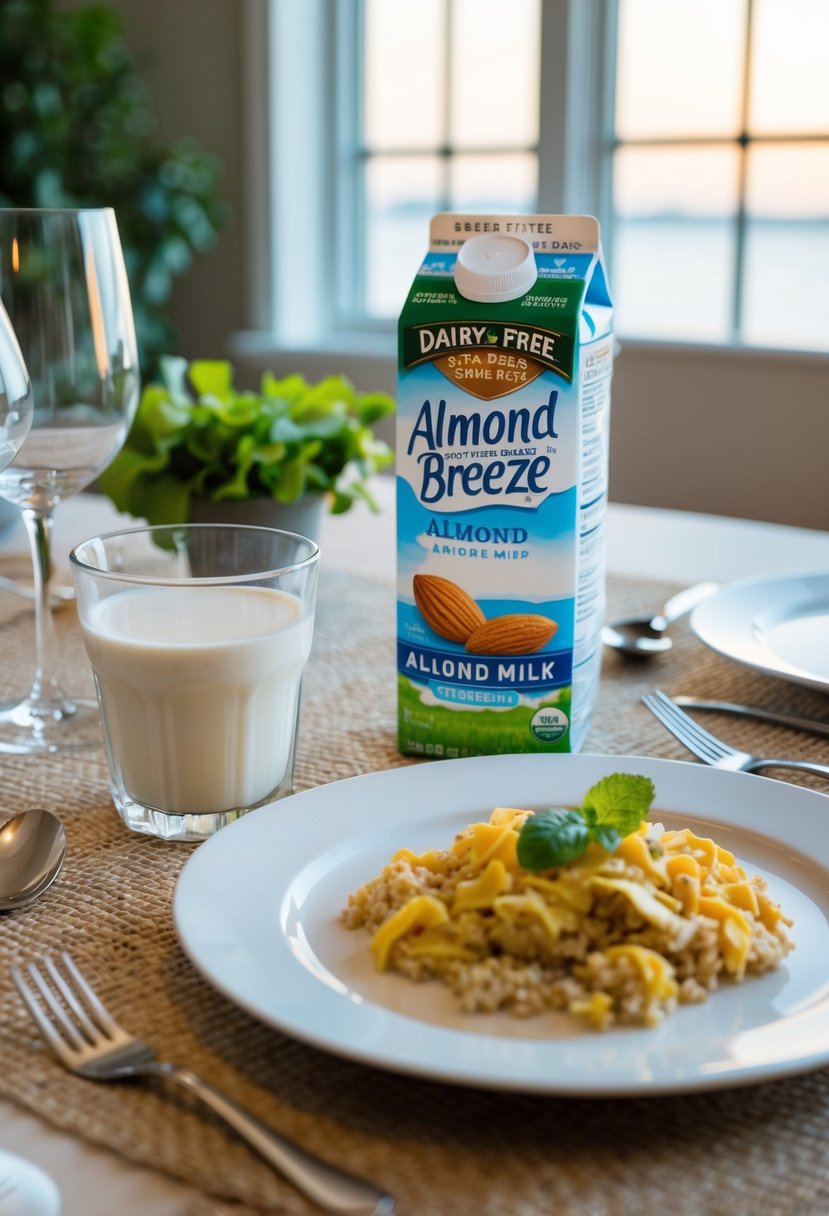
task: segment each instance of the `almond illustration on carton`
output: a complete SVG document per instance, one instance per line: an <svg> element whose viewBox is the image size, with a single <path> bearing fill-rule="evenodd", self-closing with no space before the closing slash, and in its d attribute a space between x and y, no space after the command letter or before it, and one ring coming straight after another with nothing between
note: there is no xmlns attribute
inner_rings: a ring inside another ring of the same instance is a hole
<svg viewBox="0 0 829 1216"><path fill-rule="evenodd" d="M559 624L547 617L535 614L511 614L486 620L467 637L464 648L470 653L485 655L510 655L529 654L542 648L554 636Z"/></svg>
<svg viewBox="0 0 829 1216"><path fill-rule="evenodd" d="M442 577L430 575L415 575L413 579L413 591L417 608L430 628L441 637L454 642L465 643L472 633L485 624L485 617L479 606L471 596L455 583Z"/></svg>

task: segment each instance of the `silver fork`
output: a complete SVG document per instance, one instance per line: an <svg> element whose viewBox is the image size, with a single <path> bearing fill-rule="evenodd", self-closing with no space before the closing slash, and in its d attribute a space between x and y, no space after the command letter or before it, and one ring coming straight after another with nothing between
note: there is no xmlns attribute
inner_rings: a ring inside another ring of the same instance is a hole
<svg viewBox="0 0 829 1216"><path fill-rule="evenodd" d="M757 757L731 747L703 728L689 715L680 708L663 692L656 690L641 699L661 723L692 753L710 765L724 770L755 772L770 768L786 768L810 773L829 779L829 766L806 761Z"/></svg>
<svg viewBox="0 0 829 1216"><path fill-rule="evenodd" d="M63 974L51 957L45 957L39 966L30 962L26 967L34 989L17 966L10 969L12 978L41 1035L63 1066L72 1072L94 1081L121 1080L147 1074L176 1082L200 1099L297 1188L324 1211L351 1216L389 1216L394 1210L395 1198L373 1184L349 1174L312 1156L250 1115L223 1094L187 1070L157 1060L151 1046L132 1037L114 1020L66 952L61 955Z"/></svg>

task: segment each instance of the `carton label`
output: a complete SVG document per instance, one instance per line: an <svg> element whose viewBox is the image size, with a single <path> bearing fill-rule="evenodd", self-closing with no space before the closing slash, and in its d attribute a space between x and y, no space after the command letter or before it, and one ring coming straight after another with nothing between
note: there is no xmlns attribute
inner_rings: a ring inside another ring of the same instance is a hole
<svg viewBox="0 0 829 1216"><path fill-rule="evenodd" d="M443 217L433 219L429 252L415 280L400 319L397 439L398 509L398 698L400 751L433 757L503 752L576 750L586 730L598 682L601 624L604 612L604 515L607 474L607 431L612 350L611 314L595 221L585 217ZM454 284L455 258L464 240L481 231L523 231L533 246L538 278L526 295L501 303L477 303L462 296Z"/></svg>
<svg viewBox="0 0 829 1216"><path fill-rule="evenodd" d="M402 364L404 370L430 360L453 382L488 383L497 387L498 391L479 396L496 396L512 391L527 380L515 375L515 371L533 368L533 379L547 368L557 371L568 380L572 378L574 343L570 336L537 326L513 325L492 322L485 325L435 325L425 324L406 328L402 335Z"/></svg>

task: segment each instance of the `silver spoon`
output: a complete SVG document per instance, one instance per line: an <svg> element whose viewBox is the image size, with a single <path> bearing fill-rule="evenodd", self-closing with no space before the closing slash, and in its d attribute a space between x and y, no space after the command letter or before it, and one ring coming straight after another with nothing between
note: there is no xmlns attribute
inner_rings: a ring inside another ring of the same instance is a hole
<svg viewBox="0 0 829 1216"><path fill-rule="evenodd" d="M66 851L66 834L61 821L48 810L33 808L16 814L0 825L0 913L23 906L40 896L53 882L61 869Z"/></svg>
<svg viewBox="0 0 829 1216"><path fill-rule="evenodd" d="M670 624L693 609L696 605L719 589L718 583L704 582L687 588L670 598L656 615L643 614L618 620L603 627L601 636L604 644L625 654L636 657L649 657L665 652L672 647L672 640L664 634Z"/></svg>

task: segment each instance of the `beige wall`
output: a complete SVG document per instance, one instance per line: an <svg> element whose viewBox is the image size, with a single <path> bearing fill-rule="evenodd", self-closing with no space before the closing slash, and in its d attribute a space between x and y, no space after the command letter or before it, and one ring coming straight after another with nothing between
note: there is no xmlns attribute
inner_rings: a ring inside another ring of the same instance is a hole
<svg viewBox="0 0 829 1216"><path fill-rule="evenodd" d="M215 247L197 256L191 268L177 281L167 312L179 332L181 353L188 357L220 357L227 353L229 336L245 322L242 267L242 103L240 85L240 11L245 0L114 0L111 6L122 12L127 43L135 56L138 69L151 94L159 139L166 141L182 137L193 137L223 162L220 191L229 208L229 220Z"/></svg>
<svg viewBox="0 0 829 1216"><path fill-rule="evenodd" d="M610 495L615 501L692 510L829 530L829 357L632 344L624 345L617 359L613 388Z"/></svg>
<svg viewBox="0 0 829 1216"><path fill-rule="evenodd" d="M632 343L624 343L616 361L613 382L610 439L610 498L618 502L674 508L829 530L829 358ZM268 366L282 375L298 364L313 377L344 370L360 387L394 392L395 362L342 355L271 356L251 353L236 357L253 379ZM384 437L393 439L393 426L386 427Z"/></svg>

